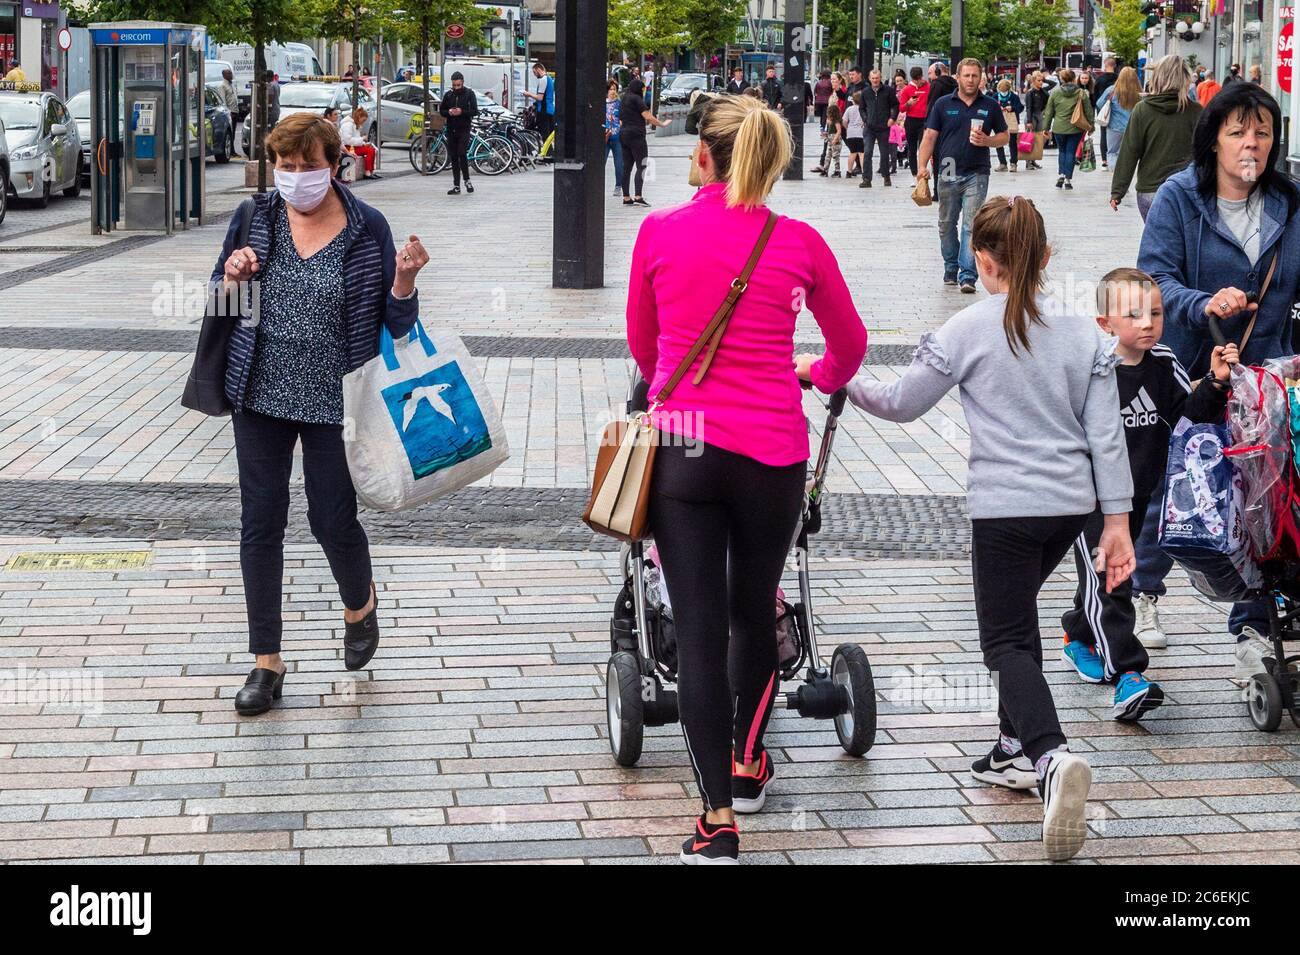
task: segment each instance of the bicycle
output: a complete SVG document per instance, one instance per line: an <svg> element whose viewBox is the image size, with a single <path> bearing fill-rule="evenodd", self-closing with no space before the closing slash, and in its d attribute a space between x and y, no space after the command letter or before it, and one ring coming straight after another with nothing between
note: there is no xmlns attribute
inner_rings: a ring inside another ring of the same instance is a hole
<svg viewBox="0 0 1300 955"><path fill-rule="evenodd" d="M477 173L487 176L496 176L508 171L514 163L513 147L504 136L492 134L484 136L472 127L467 159ZM447 132L445 127L436 134L428 139L427 158L422 163L421 150L421 137L417 134L413 139L408 153L410 162L415 171L430 175L439 173L450 164L450 155L447 143ZM412 118L412 125L418 127L419 114Z"/></svg>

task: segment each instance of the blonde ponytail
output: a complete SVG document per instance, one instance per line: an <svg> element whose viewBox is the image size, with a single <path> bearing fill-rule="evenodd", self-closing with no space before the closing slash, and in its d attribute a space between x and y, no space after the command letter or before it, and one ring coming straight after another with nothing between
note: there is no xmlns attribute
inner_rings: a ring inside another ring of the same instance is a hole
<svg viewBox="0 0 1300 955"><path fill-rule="evenodd" d="M701 141L708 147L718 178L725 182L727 205L751 209L763 203L779 177L789 165L793 150L789 126L783 117L760 101L740 96L716 96L706 107L699 124Z"/></svg>

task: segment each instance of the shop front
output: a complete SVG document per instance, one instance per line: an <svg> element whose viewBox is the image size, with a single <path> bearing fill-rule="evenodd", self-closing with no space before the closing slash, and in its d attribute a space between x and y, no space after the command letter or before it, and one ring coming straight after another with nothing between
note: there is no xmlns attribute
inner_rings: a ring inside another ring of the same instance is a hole
<svg viewBox="0 0 1300 955"><path fill-rule="evenodd" d="M27 83L39 83L43 90L59 90L61 57L57 42L57 33L62 20L58 3L11 2L0 0L0 77L8 72L15 64L20 65Z"/></svg>

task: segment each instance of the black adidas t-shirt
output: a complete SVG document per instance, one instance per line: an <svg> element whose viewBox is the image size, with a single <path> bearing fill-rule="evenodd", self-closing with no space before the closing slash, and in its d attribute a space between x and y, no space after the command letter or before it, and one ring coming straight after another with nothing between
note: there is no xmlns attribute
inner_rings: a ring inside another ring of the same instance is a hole
<svg viewBox="0 0 1300 955"><path fill-rule="evenodd" d="M1222 422L1224 418L1228 391L1215 388L1211 378L1205 378L1193 392L1186 372L1167 346L1156 345L1138 365L1116 365L1121 417L1124 424L1135 498L1149 498L1160 484L1166 470L1170 437L1173 429L1183 416L1196 423Z"/></svg>

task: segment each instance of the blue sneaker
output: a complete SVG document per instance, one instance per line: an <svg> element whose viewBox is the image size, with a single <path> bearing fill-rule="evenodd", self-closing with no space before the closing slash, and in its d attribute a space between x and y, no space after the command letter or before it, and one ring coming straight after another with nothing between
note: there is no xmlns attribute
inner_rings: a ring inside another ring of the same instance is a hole
<svg viewBox="0 0 1300 955"><path fill-rule="evenodd" d="M1071 641L1067 634L1064 638L1063 656L1073 666L1080 678L1087 682L1098 684L1105 682L1103 662L1093 647L1078 641Z"/></svg>
<svg viewBox="0 0 1300 955"><path fill-rule="evenodd" d="M1130 671L1123 674L1116 685L1113 706L1113 716L1117 721L1136 722L1146 713L1156 708L1163 702L1164 692L1157 683L1150 682L1137 672Z"/></svg>

